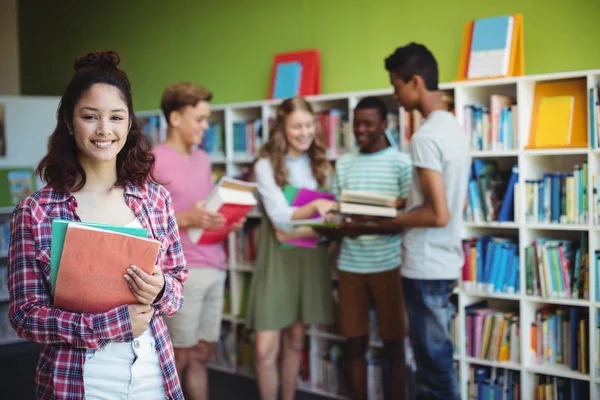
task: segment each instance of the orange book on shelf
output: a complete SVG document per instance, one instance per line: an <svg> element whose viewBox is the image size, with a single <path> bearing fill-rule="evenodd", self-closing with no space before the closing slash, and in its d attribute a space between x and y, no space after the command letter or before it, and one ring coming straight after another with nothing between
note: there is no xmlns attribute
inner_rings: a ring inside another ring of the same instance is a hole
<svg viewBox="0 0 600 400"><path fill-rule="evenodd" d="M524 42L523 19L522 14L512 14L513 20L513 30L512 34L508 70L506 76L489 76L478 78L468 78L469 65L472 45L475 20L468 21L464 26L462 42L456 81L475 80L482 80L518 76L524 75Z"/></svg>
<svg viewBox="0 0 600 400"><path fill-rule="evenodd" d="M152 274L161 243L153 239L136 237L129 235L76 224L69 224L65 237L63 249L58 272L54 302L56 307L65 311L80 313L101 313L122 305L133 304L138 302L132 294L124 277L127 269L132 265L136 265L148 274Z"/></svg>
<svg viewBox="0 0 600 400"><path fill-rule="evenodd" d="M535 88L528 142L526 149L550 148L577 148L588 147L587 122L587 83L585 77L552 81L536 82ZM566 114L569 97L572 98L571 127L569 131L559 131L557 127L553 127L553 123L560 120L563 125L567 122L564 118L558 120L558 115L554 116L553 112ZM564 99L544 100L544 106L541 108L543 99L557 97Z"/></svg>

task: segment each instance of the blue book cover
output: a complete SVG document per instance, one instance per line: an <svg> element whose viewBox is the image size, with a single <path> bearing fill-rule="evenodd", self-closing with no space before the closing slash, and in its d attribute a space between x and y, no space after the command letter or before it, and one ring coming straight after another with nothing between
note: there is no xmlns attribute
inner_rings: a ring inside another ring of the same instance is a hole
<svg viewBox="0 0 600 400"><path fill-rule="evenodd" d="M302 64L299 62L291 62L289 63L282 63L277 66L273 98L279 99L292 97L298 95L300 86L302 68Z"/></svg>

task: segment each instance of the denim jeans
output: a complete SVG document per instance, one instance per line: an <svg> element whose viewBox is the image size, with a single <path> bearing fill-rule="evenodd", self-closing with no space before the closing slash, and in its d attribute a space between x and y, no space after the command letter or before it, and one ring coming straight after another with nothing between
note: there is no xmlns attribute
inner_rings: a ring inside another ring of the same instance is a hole
<svg viewBox="0 0 600 400"><path fill-rule="evenodd" d="M457 282L456 280L419 280L403 278L403 287L407 312L409 320L409 333L417 368L415 382L416 383L416 400L456 400L460 399L459 387L453 361L453 346L450 339L451 320L455 312L454 306L450 301L450 296Z"/></svg>

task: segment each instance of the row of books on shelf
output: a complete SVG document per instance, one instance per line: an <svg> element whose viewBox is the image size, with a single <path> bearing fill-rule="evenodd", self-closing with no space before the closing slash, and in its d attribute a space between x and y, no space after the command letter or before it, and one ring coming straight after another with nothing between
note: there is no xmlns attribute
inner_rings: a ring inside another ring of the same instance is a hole
<svg viewBox="0 0 600 400"><path fill-rule="evenodd" d="M498 236L483 236L475 238L463 240L464 262L463 266L462 283L464 289L471 292L492 293L518 293L520 289L519 276L519 254L518 243L510 238Z"/></svg>
<svg viewBox="0 0 600 400"><path fill-rule="evenodd" d="M543 179L529 179L525 181L526 215L525 213L526 222L533 223L553 223L584 224L588 223L588 184L587 180L588 168L587 160L581 164L575 165L572 172L544 173ZM594 185L593 196L597 200L596 185L596 176L594 176Z"/></svg>
<svg viewBox="0 0 600 400"><path fill-rule="evenodd" d="M592 148L597 148L600 143L600 99L599 97L600 85L598 85L589 89L589 106L590 124L591 140Z"/></svg>
<svg viewBox="0 0 600 400"><path fill-rule="evenodd" d="M468 399L475 400L513 400L517 399L538 400L577 400L590 398L588 382L574 379L536 374L534 378L533 393L522 393L520 382L520 372L501 368L478 366L472 366L469 372L468 391Z"/></svg>
<svg viewBox="0 0 600 400"><path fill-rule="evenodd" d="M478 223L495 221L502 222L514 221L514 217L518 214L518 198L517 193L519 168L516 164L508 171L501 171L497 161L493 160L477 160L473 161L468 184L467 203L464 220Z"/></svg>
<svg viewBox="0 0 600 400"><path fill-rule="evenodd" d="M8 277L8 270L7 266L0 266L0 302L2 298L3 299L8 299L9 294L8 289L8 281L7 283Z"/></svg>
<svg viewBox="0 0 600 400"><path fill-rule="evenodd" d="M341 342L315 337L307 338L302 353L301 367L298 378L298 387L317 390L340 396L348 396L350 392L346 386L343 378L341 362L344 349ZM223 323L219 339L215 346L211 363L225 369L249 375L255 375L255 332L249 330L243 325L234 325ZM387 386L388 368L381 349L370 348L367 354L369 399L386 399L385 389Z"/></svg>
<svg viewBox="0 0 600 400"><path fill-rule="evenodd" d="M536 364L550 366L563 365L582 374L589 374L589 349L587 323L588 325L588 314L587 309L580 307L568 307L564 308L544 307L536 312L535 321L531 323L530 333L531 341L531 353Z"/></svg>
<svg viewBox="0 0 600 400"><path fill-rule="evenodd" d="M9 341L18 339L18 335L11 325L8 317L9 307L9 302L4 302L0 304L0 342Z"/></svg>
<svg viewBox="0 0 600 400"><path fill-rule="evenodd" d="M589 299L589 264L587 242L587 232L582 232L580 241L568 240L560 240L549 238L538 238L529 246L525 248L525 264L526 294L546 298L577 299Z"/></svg>
<svg viewBox="0 0 600 400"><path fill-rule="evenodd" d="M466 356L484 360L502 362L513 362L518 363L520 360L520 347L519 316L517 312L511 311L503 311L495 310L489 307L487 301L480 301L465 308L466 320L465 332L466 346Z"/></svg>
<svg viewBox="0 0 600 400"><path fill-rule="evenodd" d="M471 366L469 372L468 386L467 389L468 399L475 400L513 400L528 397L521 397L520 376L520 372L508 369L480 366Z"/></svg>
<svg viewBox="0 0 600 400"><path fill-rule="evenodd" d="M518 149L518 128L517 118L518 108L510 97L502 95L495 94L490 97L490 101L489 105L480 104L468 105L464 106L463 120L463 124L465 131L469 138L471 150L478 151L506 151Z"/></svg>

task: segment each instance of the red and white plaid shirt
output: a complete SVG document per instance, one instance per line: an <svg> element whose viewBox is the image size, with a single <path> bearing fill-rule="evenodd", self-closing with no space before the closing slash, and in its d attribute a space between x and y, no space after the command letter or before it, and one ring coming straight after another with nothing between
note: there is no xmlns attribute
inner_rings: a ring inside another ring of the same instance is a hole
<svg viewBox="0 0 600 400"><path fill-rule="evenodd" d="M77 201L70 193L58 192L47 186L23 200L13 213L11 224L11 235L8 259L8 283L10 295L9 319L19 336L41 344L42 348L37 368L36 381L37 399L84 399L83 367L87 349L102 349L109 341L128 342L133 340L131 321L126 305L99 314L71 313L53 307L50 271L51 223L56 218L79 221L76 211ZM183 285L187 278L188 271L181 247L179 234L169 193L160 185L148 182L142 188L129 183L125 188L125 200L143 226L162 243L157 262L162 267L165 280L164 294L154 305L155 313L150 325L155 339L163 374L165 391L168 399L184 399L175 367L173 349L168 331L162 316L172 316L183 305Z"/></svg>

